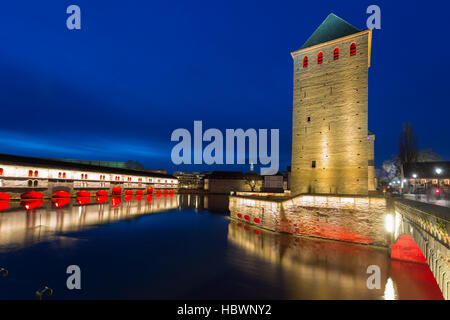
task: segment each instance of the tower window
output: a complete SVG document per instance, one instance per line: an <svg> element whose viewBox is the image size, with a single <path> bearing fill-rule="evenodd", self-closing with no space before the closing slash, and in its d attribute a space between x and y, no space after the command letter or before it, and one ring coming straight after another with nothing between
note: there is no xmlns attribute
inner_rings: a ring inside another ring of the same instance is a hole
<svg viewBox="0 0 450 320"><path fill-rule="evenodd" d="M309 67L308 66L308 58L305 56L303 59L303 68Z"/></svg>
<svg viewBox="0 0 450 320"><path fill-rule="evenodd" d="M311 117L309 115L307 118L307 122L311 122Z"/></svg>
<svg viewBox="0 0 450 320"><path fill-rule="evenodd" d="M350 47L350 56L356 55L356 43L352 43Z"/></svg>
<svg viewBox="0 0 450 320"><path fill-rule="evenodd" d="M31 177L33 176L33 171L31 170L29 170L28 176Z"/></svg>
<svg viewBox="0 0 450 320"><path fill-rule="evenodd" d="M336 48L334 50L334 60L338 60L339 58L339 50L340 49Z"/></svg>
<svg viewBox="0 0 450 320"><path fill-rule="evenodd" d="M38 172L39 171L35 170L34 175L36 177L38 177Z"/></svg>
<svg viewBox="0 0 450 320"><path fill-rule="evenodd" d="M4 171L3 168L0 168L0 176L2 176Z"/></svg>
<svg viewBox="0 0 450 320"><path fill-rule="evenodd" d="M316 161L314 160L313 159L311 167L314 168L316 168Z"/></svg>
<svg viewBox="0 0 450 320"><path fill-rule="evenodd" d="M63 178L66 178L66 172L63 172Z"/></svg>
<svg viewBox="0 0 450 320"><path fill-rule="evenodd" d="M318 64L322 64L323 60L323 53L321 52L319 52L317 58L317 62Z"/></svg>

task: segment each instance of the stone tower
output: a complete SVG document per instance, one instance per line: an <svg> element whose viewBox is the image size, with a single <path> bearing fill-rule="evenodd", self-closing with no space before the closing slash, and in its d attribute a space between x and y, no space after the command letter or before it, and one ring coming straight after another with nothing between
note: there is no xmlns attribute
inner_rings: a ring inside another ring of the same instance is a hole
<svg viewBox="0 0 450 320"><path fill-rule="evenodd" d="M367 195L369 190L375 189L373 167L373 142L375 137L368 130L368 69L370 65L371 39L371 30L362 31L331 13L300 49L291 54L294 61L292 165L292 178L291 185L292 195L306 193Z"/></svg>

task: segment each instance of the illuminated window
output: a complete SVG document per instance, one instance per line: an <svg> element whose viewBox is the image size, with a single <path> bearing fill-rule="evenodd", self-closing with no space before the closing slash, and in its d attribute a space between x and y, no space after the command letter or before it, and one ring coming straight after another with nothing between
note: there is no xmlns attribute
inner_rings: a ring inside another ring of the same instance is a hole
<svg viewBox="0 0 450 320"><path fill-rule="evenodd" d="M450 185L450 180L449 179L445 179L444 181L444 185Z"/></svg>
<svg viewBox="0 0 450 320"><path fill-rule="evenodd" d="M437 179L433 179L432 182L432 184L437 185L438 184L438 180Z"/></svg>
<svg viewBox="0 0 450 320"><path fill-rule="evenodd" d="M420 185L421 183L422 185L426 183L426 179L421 179L420 181Z"/></svg>
<svg viewBox="0 0 450 320"><path fill-rule="evenodd" d="M334 49L334 53L333 57L334 55L334 60L340 59L339 58L339 50L340 49L336 48Z"/></svg>
<svg viewBox="0 0 450 320"><path fill-rule="evenodd" d="M60 171L58 174L58 178L61 178L62 177L62 173Z"/></svg>
<svg viewBox="0 0 450 320"><path fill-rule="evenodd" d="M356 55L356 43L352 43L350 47L350 56Z"/></svg>
<svg viewBox="0 0 450 320"><path fill-rule="evenodd" d="M310 167L315 168L316 168L316 162L314 159L312 162L312 166Z"/></svg>
<svg viewBox="0 0 450 320"><path fill-rule="evenodd" d="M81 174L81 179L84 179L84 174Z"/></svg>
<svg viewBox="0 0 450 320"><path fill-rule="evenodd" d="M3 168L0 168L0 176L2 176L4 172Z"/></svg>
<svg viewBox="0 0 450 320"><path fill-rule="evenodd" d="M63 172L63 178L66 178L66 172Z"/></svg>
<svg viewBox="0 0 450 320"><path fill-rule="evenodd" d="M86 173L85 175L85 179L88 179L88 175Z"/></svg>
<svg viewBox="0 0 450 320"><path fill-rule="evenodd" d="M323 53L321 52L318 53L317 62L318 64L322 64L323 60Z"/></svg>
<svg viewBox="0 0 450 320"><path fill-rule="evenodd" d="M34 175L36 177L38 177L38 172L39 171L35 170Z"/></svg>
<svg viewBox="0 0 450 320"><path fill-rule="evenodd" d="M308 58L305 56L303 59L303 68L309 67L308 66Z"/></svg>
<svg viewBox="0 0 450 320"><path fill-rule="evenodd" d="M29 175L28 173L29 177L31 177L33 176L33 171L31 170L29 170Z"/></svg>

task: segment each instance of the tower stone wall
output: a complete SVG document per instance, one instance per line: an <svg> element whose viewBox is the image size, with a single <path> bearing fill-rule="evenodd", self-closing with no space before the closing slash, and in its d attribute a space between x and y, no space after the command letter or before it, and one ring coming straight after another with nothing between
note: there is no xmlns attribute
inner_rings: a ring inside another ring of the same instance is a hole
<svg viewBox="0 0 450 320"><path fill-rule="evenodd" d="M291 194L314 193L368 195L368 189L375 188L369 181L369 149L374 147L368 133L368 70L370 62L371 31L367 30L315 45L292 53L294 64L293 108L292 169ZM356 55L350 55L350 46L356 43ZM339 59L334 58L334 48L339 48ZM323 53L323 62L318 64L319 51ZM304 68L304 56L309 60Z"/></svg>

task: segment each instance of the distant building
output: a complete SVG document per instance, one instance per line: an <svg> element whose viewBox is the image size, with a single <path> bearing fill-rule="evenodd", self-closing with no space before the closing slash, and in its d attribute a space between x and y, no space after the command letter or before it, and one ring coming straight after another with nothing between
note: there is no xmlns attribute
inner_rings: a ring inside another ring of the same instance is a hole
<svg viewBox="0 0 450 320"><path fill-rule="evenodd" d="M368 191L376 190L373 161L374 157L373 144L375 136L368 131L368 70L370 63L372 30L361 30L331 13L300 49L291 54L294 61L292 155L292 183L291 190L293 194L312 193L335 194L351 194L368 195Z"/></svg>
<svg viewBox="0 0 450 320"><path fill-rule="evenodd" d="M406 181L405 185L405 192L420 193L425 192L434 188L442 188L446 192L450 191L450 162L438 161L440 162L421 162L405 164L404 167L404 176Z"/></svg>
<svg viewBox="0 0 450 320"><path fill-rule="evenodd" d="M284 192L284 179L283 175L265 175L264 177L264 181L262 191L265 192Z"/></svg>
<svg viewBox="0 0 450 320"><path fill-rule="evenodd" d="M197 190L205 188L204 187L204 179L206 175L206 173L196 172L189 172L175 171L173 175L178 179L179 183L179 188L184 189L193 189Z"/></svg>
<svg viewBox="0 0 450 320"><path fill-rule="evenodd" d="M254 172L242 173L244 172L226 171L215 171L205 176L204 183L204 190L210 193L217 193L228 194L232 191L261 191L263 183L263 178L258 174Z"/></svg>

